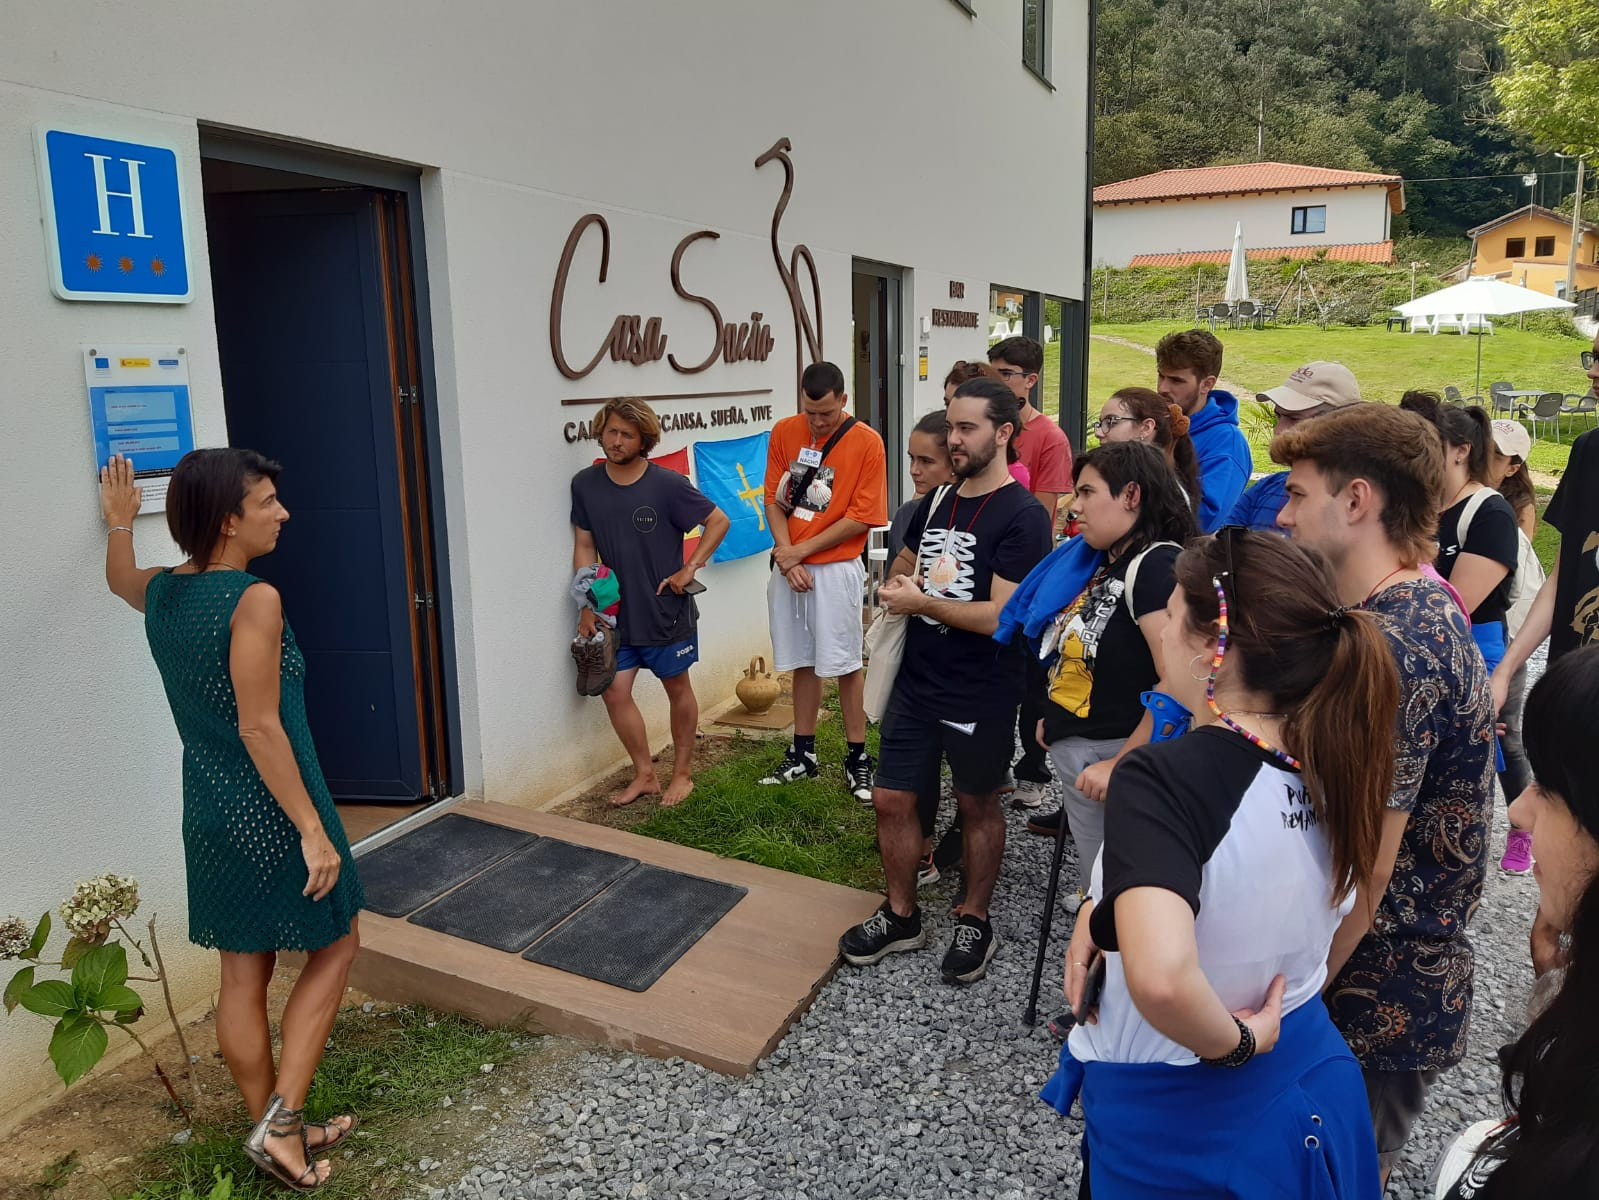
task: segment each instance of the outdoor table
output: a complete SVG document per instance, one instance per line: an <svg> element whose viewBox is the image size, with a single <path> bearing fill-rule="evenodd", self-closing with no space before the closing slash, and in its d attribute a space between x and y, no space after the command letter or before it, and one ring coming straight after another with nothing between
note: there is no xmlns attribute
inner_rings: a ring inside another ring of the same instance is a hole
<svg viewBox="0 0 1599 1200"><path fill-rule="evenodd" d="M1402 332L1409 332L1411 318L1404 316L1389 316L1385 322L1385 332L1391 332L1397 325Z"/></svg>

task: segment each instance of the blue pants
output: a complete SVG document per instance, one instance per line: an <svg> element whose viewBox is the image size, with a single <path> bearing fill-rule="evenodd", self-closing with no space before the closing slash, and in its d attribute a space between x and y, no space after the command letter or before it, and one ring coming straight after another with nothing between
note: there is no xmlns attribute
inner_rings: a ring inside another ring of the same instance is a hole
<svg viewBox="0 0 1599 1200"><path fill-rule="evenodd" d="M1490 676L1502 661L1506 650L1505 627L1502 622L1473 623L1471 630L1474 639L1483 655ZM1507 769L1502 746L1495 739L1496 769L1501 774ZM1513 801L1516 797L1508 796L1506 801Z"/></svg>
<svg viewBox="0 0 1599 1200"><path fill-rule="evenodd" d="M1219 1200L1379 1200L1381 1190L1375 1138L1361 1069L1318 998L1285 1016L1276 1048L1237 1069L1157 1064L1078 1063L1063 1046L1060 1068L1043 1091L1043 1098L1064 1114L1080 1086L1085 1119L1084 1158L1093 1200Z"/></svg>

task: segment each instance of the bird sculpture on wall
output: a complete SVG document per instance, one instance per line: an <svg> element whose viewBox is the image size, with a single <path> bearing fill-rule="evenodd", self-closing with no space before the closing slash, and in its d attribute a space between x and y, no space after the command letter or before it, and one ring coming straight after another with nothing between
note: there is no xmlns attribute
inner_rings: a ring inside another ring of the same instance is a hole
<svg viewBox="0 0 1599 1200"><path fill-rule="evenodd" d="M793 190L795 170L790 155L792 145L785 136L754 160L757 170L773 160L781 162L784 172L784 185L773 214L770 239L775 264L788 296L794 321L796 365L795 395L797 407L803 371L808 364L823 360L821 300L819 274L813 257L806 244L795 244L786 262L779 243L779 228ZM799 279L800 262L808 269L812 307L808 307Z"/></svg>

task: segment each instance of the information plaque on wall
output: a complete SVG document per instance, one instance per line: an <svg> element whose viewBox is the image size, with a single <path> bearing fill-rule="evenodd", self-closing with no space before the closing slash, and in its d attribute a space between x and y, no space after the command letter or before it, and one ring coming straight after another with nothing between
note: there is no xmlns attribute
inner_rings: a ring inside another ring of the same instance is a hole
<svg viewBox="0 0 1599 1200"><path fill-rule="evenodd" d="M96 474L112 455L121 453L133 463L136 485L142 489L141 512L164 512L168 481L177 462L195 446L185 350L178 346L97 344L82 346L94 446Z"/></svg>

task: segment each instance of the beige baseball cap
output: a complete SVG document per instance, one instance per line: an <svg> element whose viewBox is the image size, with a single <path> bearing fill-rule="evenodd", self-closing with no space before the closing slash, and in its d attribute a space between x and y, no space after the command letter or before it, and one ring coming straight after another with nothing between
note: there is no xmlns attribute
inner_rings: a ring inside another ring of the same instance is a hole
<svg viewBox="0 0 1599 1200"><path fill-rule="evenodd" d="M1525 427L1518 422L1506 419L1497 419L1492 421L1493 440L1499 452L1508 457L1518 457L1525 463L1530 452L1531 439Z"/></svg>
<svg viewBox="0 0 1599 1200"><path fill-rule="evenodd" d="M1290 412L1303 412L1326 405L1340 407L1363 402L1354 374L1346 367L1336 362L1314 361L1295 370L1282 385L1256 395L1261 403L1274 405Z"/></svg>

